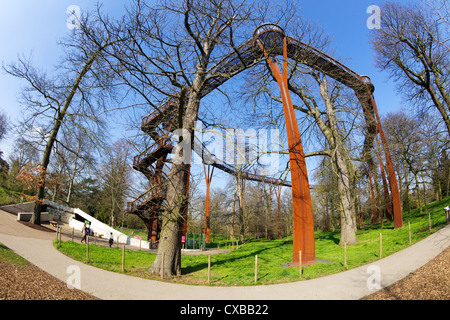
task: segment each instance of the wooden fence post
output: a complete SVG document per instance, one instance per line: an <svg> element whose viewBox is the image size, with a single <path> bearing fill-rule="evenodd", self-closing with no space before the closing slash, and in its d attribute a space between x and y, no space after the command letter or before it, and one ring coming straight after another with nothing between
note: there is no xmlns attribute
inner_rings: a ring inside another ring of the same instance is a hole
<svg viewBox="0 0 450 320"><path fill-rule="evenodd" d="M62 225L59 229L59 247L61 247L61 243L62 231Z"/></svg>
<svg viewBox="0 0 450 320"><path fill-rule="evenodd" d="M257 277L258 269L258 257L259 256L255 255L255 278L254 282L256 283L257 281L258 275Z"/></svg>
<svg viewBox="0 0 450 320"><path fill-rule="evenodd" d="M125 244L123 245L122 254L122 273L124 272L125 256Z"/></svg>
<svg viewBox="0 0 450 320"><path fill-rule="evenodd" d="M409 245L411 245L411 226L410 222L408 222L409 234Z"/></svg>
<svg viewBox="0 0 450 320"><path fill-rule="evenodd" d="M86 259L88 263L89 261L89 234L86 238Z"/></svg>
<svg viewBox="0 0 450 320"><path fill-rule="evenodd" d="M382 256L382 233L380 233L380 254L379 255L381 259Z"/></svg>
<svg viewBox="0 0 450 320"><path fill-rule="evenodd" d="M211 255L208 255L208 284L210 284L210 280L211 268Z"/></svg>
<svg viewBox="0 0 450 320"><path fill-rule="evenodd" d="M302 253L303 252L299 251L299 276L301 280L302 277Z"/></svg>
<svg viewBox="0 0 450 320"><path fill-rule="evenodd" d="M430 233L431 231L432 226L431 221L431 214L432 213L428 212L429 227L429 229Z"/></svg>
<svg viewBox="0 0 450 320"><path fill-rule="evenodd" d="M347 245L345 241L344 246L344 266L347 267Z"/></svg>
<svg viewBox="0 0 450 320"><path fill-rule="evenodd" d="M161 267L161 278L164 279L164 252L162 252Z"/></svg>

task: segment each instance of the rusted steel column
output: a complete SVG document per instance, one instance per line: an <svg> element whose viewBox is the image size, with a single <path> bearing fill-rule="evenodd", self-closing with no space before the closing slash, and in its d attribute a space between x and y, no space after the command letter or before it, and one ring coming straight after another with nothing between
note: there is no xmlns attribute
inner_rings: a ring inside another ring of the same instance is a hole
<svg viewBox="0 0 450 320"><path fill-rule="evenodd" d="M394 229L403 227L403 223L402 210L399 189L394 167L388 145L384 133L382 129L381 123L376 103L374 97L370 95L371 102L373 107L376 118L377 127L381 140L385 154L388 171L388 176L390 184L393 205L394 225Z"/></svg>
<svg viewBox="0 0 450 320"><path fill-rule="evenodd" d="M156 243L157 239L158 227L158 218L152 218L154 219L150 219L151 235L151 239L153 243Z"/></svg>
<svg viewBox="0 0 450 320"><path fill-rule="evenodd" d="M380 149L379 140L377 136L376 138L377 149L376 153L380 168L381 175L382 179L384 194L385 201L386 213L387 222L391 222L392 220L392 206L390 197L387 184L383 162L380 153Z"/></svg>
<svg viewBox="0 0 450 320"><path fill-rule="evenodd" d="M276 80L280 87L288 139L290 162L292 186L293 210L293 262L292 266L298 266L299 262L299 252L302 251L302 265L309 265L315 263L314 223L313 222L312 205L305 159L298 126L290 95L288 90L287 69L287 52L286 37L284 38L283 59L283 74L281 74L279 67L271 61L263 47L262 43L258 40L259 45L264 52L267 61Z"/></svg>
<svg viewBox="0 0 450 320"><path fill-rule="evenodd" d="M210 166L209 165L207 170L204 161L203 164L205 176L206 186L205 213L204 233L206 234L206 243L210 244L210 187L213 174L214 170L214 167L212 167L212 171Z"/></svg>

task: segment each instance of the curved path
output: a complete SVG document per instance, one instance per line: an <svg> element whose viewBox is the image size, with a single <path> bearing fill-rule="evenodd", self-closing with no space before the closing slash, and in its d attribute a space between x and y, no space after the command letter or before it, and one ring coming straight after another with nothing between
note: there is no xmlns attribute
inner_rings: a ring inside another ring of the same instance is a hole
<svg viewBox="0 0 450 320"><path fill-rule="evenodd" d="M333 275L315 279L283 284L245 287L214 287L183 285L144 279L107 271L90 266L71 259L55 249L52 243L56 233L35 230L17 222L16 216L0 210L0 242L38 267L50 274L65 282L71 274L66 272L71 265L80 267L81 283L81 290L91 294L101 299L115 299L119 300L134 299L143 300L147 299L156 300L260 300L337 299L360 299L376 291L367 287L368 278L373 277L372 266L378 266L381 278L381 288L386 287L408 275L435 257L450 245L450 224L421 241L401 251L370 264Z"/></svg>

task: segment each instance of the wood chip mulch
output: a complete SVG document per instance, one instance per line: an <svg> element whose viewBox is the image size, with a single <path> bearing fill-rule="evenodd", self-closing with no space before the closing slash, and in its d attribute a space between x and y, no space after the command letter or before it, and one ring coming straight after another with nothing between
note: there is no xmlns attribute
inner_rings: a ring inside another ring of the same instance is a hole
<svg viewBox="0 0 450 320"><path fill-rule="evenodd" d="M388 287L366 297L365 300L450 300L450 246L435 258L411 274Z"/></svg>
<svg viewBox="0 0 450 320"><path fill-rule="evenodd" d="M0 300L99 300L97 298L77 289L68 289L66 283L50 275L39 268L31 264L17 265L4 261L0 261Z"/></svg>

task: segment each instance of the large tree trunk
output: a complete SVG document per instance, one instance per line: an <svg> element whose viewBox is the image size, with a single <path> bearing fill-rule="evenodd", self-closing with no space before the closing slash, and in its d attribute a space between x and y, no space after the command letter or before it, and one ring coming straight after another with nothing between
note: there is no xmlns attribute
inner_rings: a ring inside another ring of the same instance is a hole
<svg viewBox="0 0 450 320"><path fill-rule="evenodd" d="M240 229L239 238L240 242L245 243L245 218L244 213L245 215L244 208L244 190L245 186L244 181L238 173L237 179L238 193L237 193L239 200L239 219ZM241 173L241 171L238 172Z"/></svg>
<svg viewBox="0 0 450 320"><path fill-rule="evenodd" d="M325 103L329 126L328 130L321 130L329 133L325 135L330 145L330 147L335 148L334 159L337 171L338 181L338 189L342 209L341 216L341 235L340 244L354 245L357 242L356 233L357 228L356 223L356 213L354 205L354 199L352 189L353 185L349 169L347 165L351 161L348 156L344 143L341 139L336 117L334 106L329 97L327 81L324 75L321 79L317 78L319 85L321 95ZM323 121L320 121L323 127Z"/></svg>
<svg viewBox="0 0 450 320"><path fill-rule="evenodd" d="M336 151L335 160L338 173L338 191L340 195L340 200L342 208L341 219L341 232L340 245L345 245L343 244L352 245L357 242L356 233L356 213L354 205L354 200L352 192L350 174L346 164L345 158L342 154L338 147Z"/></svg>
<svg viewBox="0 0 450 320"><path fill-rule="evenodd" d="M166 206L162 218L162 227L158 249L157 257L149 270L156 273L161 273L162 259L164 254L164 274L169 275L181 275L181 247L182 249L181 237L183 229L184 215L187 205L187 183L189 176L189 165L191 148L186 148L180 148L175 151L179 159L184 159L186 161L174 162L169 175L169 180L166 199ZM205 70L198 70L194 83L194 90L191 91L185 114L183 118L182 127L189 136L188 146L192 146L194 130L193 130L195 121L197 118L200 101L199 90L205 77ZM183 151L189 152L189 155L183 154Z"/></svg>
<svg viewBox="0 0 450 320"><path fill-rule="evenodd" d="M161 273L162 261L164 254L164 275L181 275L181 246L182 248L181 238L183 227L185 209L187 205L187 199L186 194L188 174L188 164L173 164L169 177L170 181L167 193L166 204L165 210L162 217L162 227L158 249L157 257L150 269L152 272Z"/></svg>

